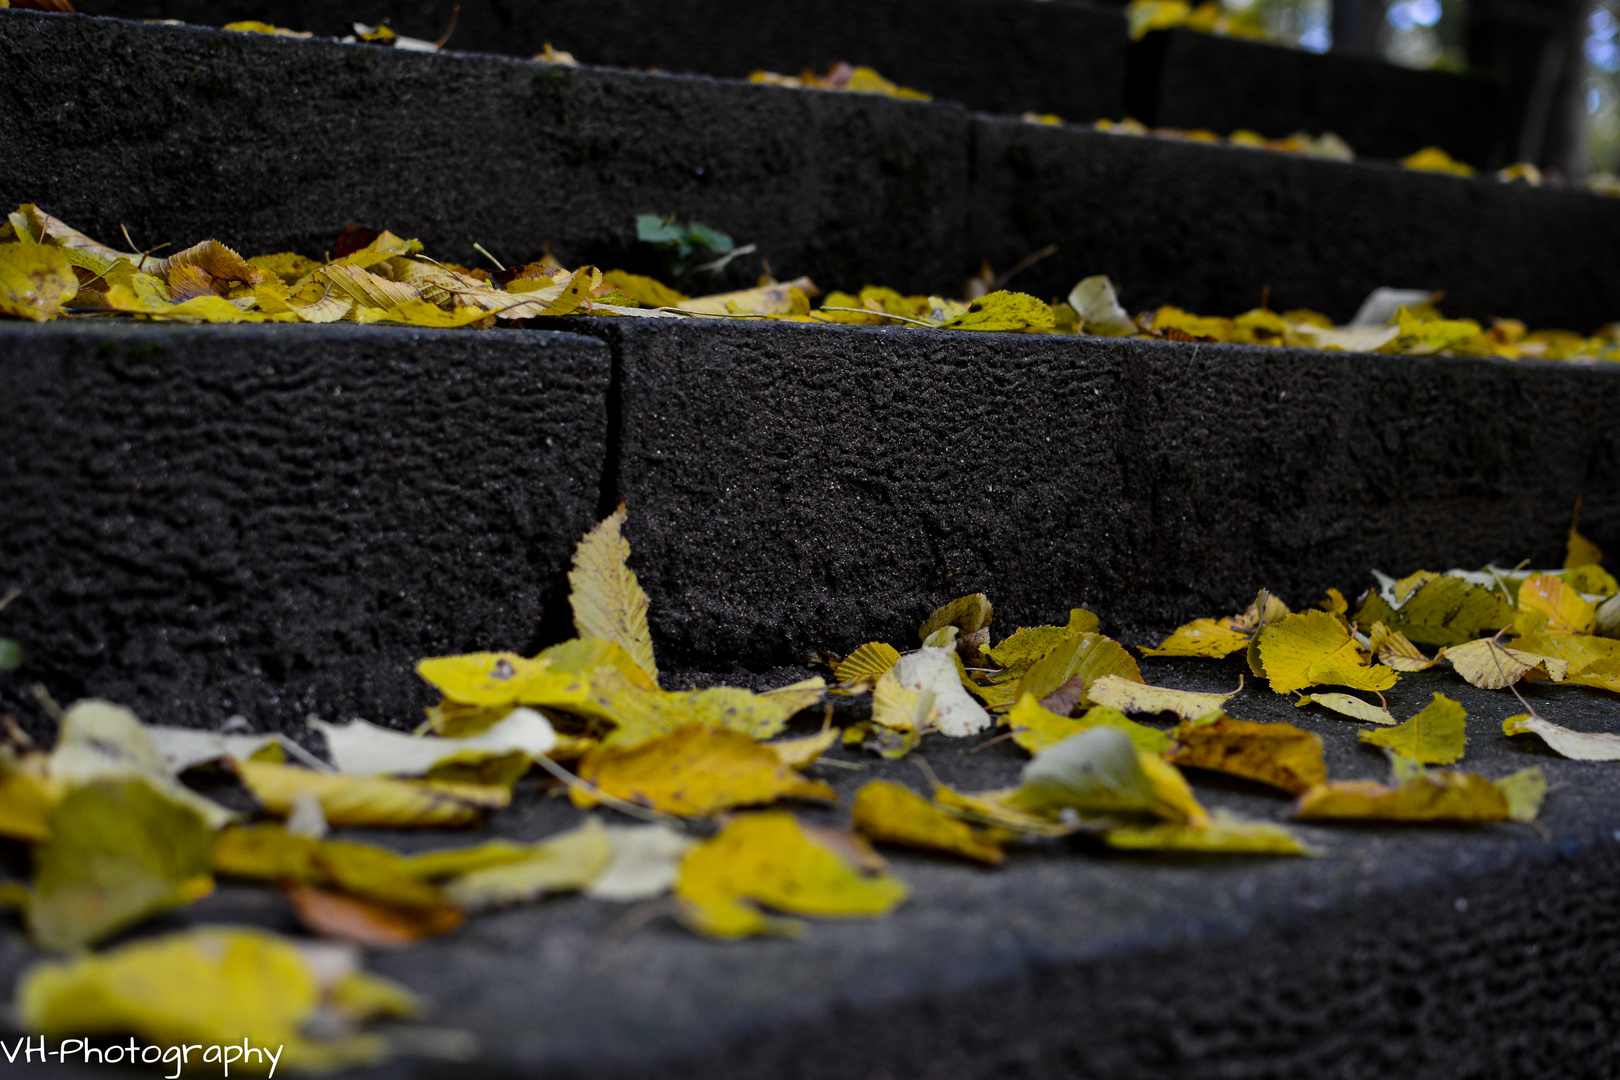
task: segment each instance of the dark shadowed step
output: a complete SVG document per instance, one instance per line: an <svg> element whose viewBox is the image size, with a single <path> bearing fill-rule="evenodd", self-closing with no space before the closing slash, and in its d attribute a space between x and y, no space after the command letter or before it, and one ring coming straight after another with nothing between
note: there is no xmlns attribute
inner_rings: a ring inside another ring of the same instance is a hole
<svg viewBox="0 0 1620 1080"><path fill-rule="evenodd" d="M537 331L446 332L354 327L162 327L100 324L0 325L0 429L7 433L0 447L0 588L22 592L0 617L25 650L24 669L0 679L5 705L40 719L26 688L40 680L61 700L96 694L131 706L150 722L215 726L234 713L258 726L300 727L306 714L375 716L409 727L419 720L423 694L413 664L422 656L490 647L530 650L569 631L564 573L576 539L597 519L607 418L609 352L599 341Z"/></svg>
<svg viewBox="0 0 1620 1080"><path fill-rule="evenodd" d="M795 3L759 3L754 0L605 0L592 4L466 0L447 48L531 57L546 44L572 52L581 62L741 78L760 68L794 76L807 67L820 71L837 61L873 66L892 81L994 113L1053 112L1075 121L1118 117L1123 107L1127 44L1124 17L1118 8L1066 0L801 0ZM328 36L351 35L353 22L388 23L400 33L435 41L450 23L451 0L359 0L339 5L314 0L81 0L77 8L87 14L143 18L171 18L212 27L247 18Z"/></svg>
<svg viewBox="0 0 1620 1080"><path fill-rule="evenodd" d="M1552 784L1538 832L1518 823L1475 827L1300 827L1323 859L1106 855L1082 840L1017 851L995 871L884 848L912 896L887 920L813 920L803 939L710 943L660 919L625 937L626 905L565 897L472 918L452 935L396 950L368 952L366 968L404 983L429 1003L425 1023L472 1032L482 1046L475 1063L397 1061L360 1074L378 1080L478 1077L541 1080L857 1080L948 1077L952 1080L1230 1080L1234 1078L1517 1080L1607 1080L1612 1076L1620 986L1611 974L1620 957L1620 775L1612 764L1569 762L1501 734L1501 718L1523 709L1509 694L1477 690L1438 670L1408 677L1387 693L1398 716L1416 711L1439 689L1468 707L1468 752L1459 767L1496 778L1537 763ZM1334 778L1388 778L1383 757L1354 738L1358 725L1295 707L1253 681L1227 708L1248 719L1290 722L1321 734ZM1025 755L1008 742L969 757L970 741L928 736L919 751L948 783L973 791L1014 784ZM297 933L288 904L270 887L225 884L211 897L142 931L230 920ZM866 765L864 773L820 766L811 771L840 792L839 808L794 807L807 822L841 825L858 786L881 777L926 790L917 766L837 749L831 756ZM537 840L578 823L578 813L528 780L491 825L501 836ZM1596 691L1539 683L1524 690L1549 719L1583 730L1614 730L1614 703ZM1260 818L1286 818L1288 799L1268 789L1195 771L1188 775L1205 804ZM1245 665L1233 661L1144 661L1143 675L1159 685L1231 690ZM344 835L415 852L483 838L345 830ZM0 986L37 958L13 929L0 930ZM92 1067L64 1074L94 1080L108 1071Z"/></svg>
<svg viewBox="0 0 1620 1080"><path fill-rule="evenodd" d="M0 203L31 201L109 243L128 225L137 243L186 245L211 235L253 253L285 248L320 256L348 221L422 237L432 255L472 264L478 241L508 263L538 257L547 242L562 262L618 265L634 235L633 215L649 211L694 218L752 244L780 279L809 273L823 289L882 285L953 296L985 257L999 270L1054 242L1060 249L1012 283L1045 299L1064 295L1081 276L1110 273L1134 310L1165 303L1228 315L1259 305L1268 285L1275 309L1306 305L1347 320L1367 291L1382 285L1446 290L1448 313L1588 330L1619 317L1609 253L1620 241L1620 200L1266 152L974 117L956 106L476 56L410 54L360 45L0 10L0 65L13 77L15 107L0 113L0 136L13 151L0 178ZM761 262L734 263L739 278L758 273Z"/></svg>
<svg viewBox="0 0 1620 1080"><path fill-rule="evenodd" d="M1338 53L1319 54L1265 43L1175 29L1152 33L1132 45L1125 105L1129 113L1150 126L1212 130L1223 135L1237 129L1253 129L1271 138L1282 138L1302 130L1318 135L1330 130L1345 139L1360 155L1396 160L1429 145L1439 145L1455 157L1481 167L1507 164L1492 159L1501 88L1488 77L1409 69L1371 58Z"/></svg>

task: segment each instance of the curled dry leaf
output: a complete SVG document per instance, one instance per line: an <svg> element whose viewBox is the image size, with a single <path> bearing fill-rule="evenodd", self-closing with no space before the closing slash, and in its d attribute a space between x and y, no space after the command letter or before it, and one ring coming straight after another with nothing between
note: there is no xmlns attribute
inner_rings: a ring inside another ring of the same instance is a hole
<svg viewBox="0 0 1620 1080"><path fill-rule="evenodd" d="M802 927L798 920L774 918L759 910L763 907L796 915L831 917L868 917L886 914L900 904L908 893L904 884L886 873L865 874L835 849L809 835L790 814L778 811L739 816L685 857L675 891L682 904L682 921L695 931L715 938L731 939L760 934L797 934Z"/></svg>
<svg viewBox="0 0 1620 1080"><path fill-rule="evenodd" d="M773 750L740 733L692 725L667 735L627 748L605 745L589 753L579 765L579 777L607 795L680 816L705 816L736 807L764 804L786 797L836 800L836 793L824 783L804 779ZM586 792L574 787L570 793L576 805L585 809L596 801Z"/></svg>
<svg viewBox="0 0 1620 1080"><path fill-rule="evenodd" d="M550 753L558 740L550 722L530 708L517 708L481 734L458 738L430 736L414 737L359 720L339 726L316 719L310 723L324 736L330 758L340 772L358 776L420 776L445 763L467 764L516 752L532 758Z"/></svg>
<svg viewBox="0 0 1620 1080"><path fill-rule="evenodd" d="M499 786L324 774L293 766L240 760L235 767L241 780L265 811L285 818L301 796L312 795L319 801L326 820L334 827L465 827L479 823L488 810L504 807L511 801L510 788Z"/></svg>
<svg viewBox="0 0 1620 1080"><path fill-rule="evenodd" d="M1383 622L1375 622L1370 630L1368 651L1374 655L1378 661L1401 672L1413 672L1425 670L1438 662L1438 657L1432 658L1427 656L1403 634L1398 631L1391 631Z"/></svg>
<svg viewBox="0 0 1620 1080"><path fill-rule="evenodd" d="M953 649L924 647L916 652L905 654L879 680L874 690L873 722L892 729L918 731L935 730L952 737L964 737L984 730L992 725L990 714L964 690L959 671L957 655Z"/></svg>
<svg viewBox="0 0 1620 1080"><path fill-rule="evenodd" d="M1555 682L1564 680L1570 666L1566 660L1540 655L1505 646L1491 638L1483 638L1460 645L1446 646L1440 655L1451 662L1458 675L1471 684L1486 689L1501 690L1518 681L1537 668Z"/></svg>
<svg viewBox="0 0 1620 1080"><path fill-rule="evenodd" d="M1302 708L1310 704L1315 704L1357 720L1386 725L1393 725L1397 722L1387 709L1348 694L1333 692L1302 695L1295 703L1296 707Z"/></svg>
<svg viewBox="0 0 1620 1080"><path fill-rule="evenodd" d="M1108 706L1129 713L1173 713L1188 721L1219 712L1227 701L1242 689L1241 680L1238 689L1227 693L1204 693L1163 688L1132 681L1116 675L1106 675L1095 681L1088 689L1089 698L1094 704Z"/></svg>
<svg viewBox="0 0 1620 1080"><path fill-rule="evenodd" d="M998 830L977 829L901 785L886 781L873 781L860 788L852 809L852 821L855 829L874 840L927 850L951 853L986 864L999 865L1006 859L1001 847L1004 835Z"/></svg>
<svg viewBox="0 0 1620 1080"><path fill-rule="evenodd" d="M1204 768L1254 780L1297 794L1326 779L1322 740L1318 736L1288 724L1250 722L1223 716L1207 724L1182 723L1174 732L1176 741L1165 754L1166 760L1179 766Z"/></svg>
<svg viewBox="0 0 1620 1080"><path fill-rule="evenodd" d="M1463 758L1466 742L1466 711L1460 703L1436 691L1431 702L1411 718L1397 726L1380 730L1364 731L1359 734L1360 741L1387 748L1409 759L1425 764L1451 764Z"/></svg>
<svg viewBox="0 0 1620 1080"><path fill-rule="evenodd" d="M1529 714L1518 714L1503 721L1504 734L1511 735L1535 734L1556 752L1567 758L1586 761L1620 761L1620 734L1578 732Z"/></svg>
<svg viewBox="0 0 1620 1080"><path fill-rule="evenodd" d="M648 598L626 562L631 549L620 533L626 518L626 508L623 504L586 535L577 546L569 579L575 626L582 638L600 638L622 646L655 684L658 676L647 619Z"/></svg>

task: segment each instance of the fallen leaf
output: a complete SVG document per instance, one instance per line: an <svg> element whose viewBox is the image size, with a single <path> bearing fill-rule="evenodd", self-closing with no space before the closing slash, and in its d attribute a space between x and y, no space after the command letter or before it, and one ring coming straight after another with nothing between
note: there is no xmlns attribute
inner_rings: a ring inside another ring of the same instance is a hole
<svg viewBox="0 0 1620 1080"><path fill-rule="evenodd" d="M213 890L209 874L210 826L192 809L173 800L141 778L98 780L67 792L52 810L49 820L50 837L34 849L34 880L27 910L31 934L42 947L59 950L80 949L159 912L188 904Z"/></svg>
<svg viewBox="0 0 1620 1080"><path fill-rule="evenodd" d="M1008 714L1005 721L1012 732L1014 742L1033 756L1071 736L1098 726L1109 726L1124 731L1139 752L1158 756L1171 744L1171 738L1162 731L1131 721L1115 708L1101 705L1094 706L1079 718L1061 716L1046 709L1030 695L1026 694Z"/></svg>
<svg viewBox="0 0 1620 1080"><path fill-rule="evenodd" d="M462 738L414 737L359 720L340 726L312 718L311 725L323 735L332 764L342 773L359 776L418 776L448 762L464 764L517 752L533 759L549 753L557 743L556 733L549 721L532 709L518 708L481 734Z"/></svg>
<svg viewBox="0 0 1620 1080"><path fill-rule="evenodd" d="M1362 699L1343 693L1330 692L1311 695L1302 695L1294 704L1301 708L1309 704L1316 704L1357 720L1386 725L1395 725L1397 722L1386 708L1374 705Z"/></svg>
<svg viewBox="0 0 1620 1080"><path fill-rule="evenodd" d="M243 879L306 884L394 906L432 908L444 905L444 896L429 880L493 864L485 850L489 845L443 853L430 853L409 858L383 848L351 841L323 839L295 834L275 824L230 827L216 834L209 861L214 873ZM517 848L516 853L499 861L512 861L523 854L522 846L498 842L502 848Z"/></svg>
<svg viewBox="0 0 1620 1080"><path fill-rule="evenodd" d="M1439 657L1429 658L1400 631L1391 631L1383 622L1375 622L1368 634L1369 640L1368 651L1380 662L1401 672L1414 672L1428 669L1438 662Z"/></svg>
<svg viewBox="0 0 1620 1080"><path fill-rule="evenodd" d="M962 737L980 732L993 725L989 713L963 689L955 649L925 647L917 651L903 655L879 681L874 691L874 722L902 730L909 724L913 730L926 731L928 724L915 724L917 711L933 711L931 727L948 736ZM927 695L932 695L928 708L921 704ZM883 712L879 713L879 693L882 693Z"/></svg>
<svg viewBox="0 0 1620 1080"><path fill-rule="evenodd" d="M1485 638L1442 649L1441 656L1451 662L1458 675L1471 684L1482 688L1495 690L1504 689L1538 668L1555 681L1562 681L1569 670L1569 662L1553 657L1534 654L1505 646L1492 639Z"/></svg>
<svg viewBox="0 0 1620 1080"><path fill-rule="evenodd" d="M395 906L304 885L286 888L285 894L304 928L318 935L365 946L395 947L446 933L459 927L466 917L461 908L449 906L431 908Z"/></svg>
<svg viewBox="0 0 1620 1080"><path fill-rule="evenodd" d="M1028 693L1043 699L1072 678L1081 677L1087 690L1079 699L1078 704L1088 704L1090 688L1103 676L1114 675L1131 682L1143 683L1137 663L1119 643L1098 633L1088 632L1068 635L1041 659L1032 664L1019 682L1015 700Z"/></svg>
<svg viewBox="0 0 1620 1080"><path fill-rule="evenodd" d="M1540 736L1549 747L1566 758L1587 761L1620 761L1620 734L1578 732L1528 714L1519 714L1503 720L1503 730L1506 735L1534 734Z"/></svg>
<svg viewBox="0 0 1620 1080"><path fill-rule="evenodd" d="M1595 606L1567 584L1561 577L1545 574L1536 574L1526 579L1519 587L1517 614L1514 621L1514 633L1521 636L1542 632L1550 635L1563 634L1587 635L1592 631L1595 619Z"/></svg>
<svg viewBox="0 0 1620 1080"><path fill-rule="evenodd" d="M765 285L751 289L693 298L682 303L679 309L684 312L719 316L732 315L806 315L809 311L809 297L820 296L820 291L807 276L791 281Z"/></svg>
<svg viewBox="0 0 1620 1080"><path fill-rule="evenodd" d="M254 734L222 733L199 729L187 729L150 725L143 728L146 736L163 760L168 771L176 775L199 765L228 758L246 759L262 753L271 747L281 748L284 754L290 740L277 733Z"/></svg>
<svg viewBox="0 0 1620 1080"><path fill-rule="evenodd" d="M1321 737L1288 724L1252 722L1223 717L1206 724L1182 723L1173 733L1176 741L1164 756L1171 764L1209 769L1258 781L1297 794L1327 778Z"/></svg>
<svg viewBox="0 0 1620 1080"><path fill-rule="evenodd" d="M339 953L339 963L317 963L311 953L274 934L257 929L206 927L123 945L108 952L35 965L22 976L17 993L17 1013L23 1028L57 1040L70 1035L133 1035L154 1046L220 1045L244 1038L274 1066L323 1070L374 1061L383 1056L385 1044L376 1036L354 1034L321 1014L340 998L385 1002L388 1013L403 1013L412 999L396 986L355 971L353 958ZM317 1025L338 1037L320 1042L305 1033Z"/></svg>
<svg viewBox="0 0 1620 1080"><path fill-rule="evenodd" d="M533 901L548 893L576 891L586 888L606 870L614 858L614 847L606 829L595 817L587 817L582 825L531 847L527 858L463 874L450 880L443 886L446 900L468 910L475 911Z"/></svg>
<svg viewBox="0 0 1620 1080"><path fill-rule="evenodd" d="M579 777L605 794L678 816L707 816L735 807L768 803L784 797L817 798L836 802L836 794L825 783L807 780L782 761L773 749L737 732L694 725L628 748L605 745L589 753L579 765ZM590 795L576 788L570 792L576 806L585 808L595 804Z"/></svg>
<svg viewBox="0 0 1620 1080"><path fill-rule="evenodd" d="M1173 713L1184 719L1190 720L1220 712L1225 703L1242 688L1226 693L1203 693L1170 689L1152 686L1115 675L1106 675L1098 679L1088 687L1088 696L1093 703L1111 707L1127 713Z"/></svg>
<svg viewBox="0 0 1620 1080"><path fill-rule="evenodd" d="M682 860L698 844L695 840L665 825L650 824L639 826L608 826L607 832L612 849L611 859L606 868L584 888L585 895L597 899L622 902L650 899L670 891L677 879Z"/></svg>
<svg viewBox="0 0 1620 1080"><path fill-rule="evenodd" d="M1038 755L1025 765L1017 794L1008 801L1014 808L1054 817L1067 808L1085 816L1148 814L1174 821L1197 822L1209 820L1176 769L1151 755L1140 754L1125 733L1109 726L1098 726L1059 742Z"/></svg>
<svg viewBox="0 0 1620 1080"><path fill-rule="evenodd" d="M1086 278L1077 283L1068 295L1067 301L1083 321L1082 328L1086 333L1106 337L1121 337L1135 335L1140 329L1120 304L1114 287L1108 277L1100 275Z"/></svg>
<svg viewBox="0 0 1620 1080"><path fill-rule="evenodd" d="M1493 782L1509 804L1509 818L1516 821L1527 822L1535 821L1545 797L1548 786L1541 766L1534 766L1516 772Z"/></svg>
<svg viewBox="0 0 1620 1080"><path fill-rule="evenodd" d="M1140 650L1146 656L1187 656L1221 658L1247 649L1252 635L1251 631L1235 627L1230 619L1201 618L1179 627L1155 647Z"/></svg>
<svg viewBox="0 0 1620 1080"><path fill-rule="evenodd" d="M1145 826L1127 826L1110 829L1102 837L1105 844L1115 849L1135 851L1166 851L1199 854L1237 854L1310 855L1319 853L1304 843L1287 828L1270 822L1248 821L1219 813L1210 821L1200 826L1167 822Z"/></svg>
<svg viewBox="0 0 1620 1080"><path fill-rule="evenodd" d="M1358 733L1360 741L1391 749L1405 757L1424 764L1451 764L1463 758L1466 741L1466 709L1458 702L1435 691L1432 701L1414 716L1395 727Z"/></svg>
<svg viewBox="0 0 1620 1080"><path fill-rule="evenodd" d="M145 727L131 710L96 699L86 699L75 703L64 715L59 728L57 745L50 758L49 773L53 781L72 787L104 779L142 779L167 798L196 812L212 828L219 828L238 816L178 783Z"/></svg>
<svg viewBox="0 0 1620 1080"><path fill-rule="evenodd" d="M1574 570L1586 566L1600 564L1604 557L1603 550L1578 531L1576 525L1572 523L1567 536L1566 553L1563 568L1567 570Z"/></svg>
<svg viewBox="0 0 1620 1080"><path fill-rule="evenodd" d="M1302 794L1295 809L1297 818L1309 820L1361 820L1487 822L1508 820L1511 808L1506 797L1490 780L1479 775L1438 769L1413 776L1393 788L1374 781L1333 781L1320 783Z"/></svg>
<svg viewBox="0 0 1620 1080"><path fill-rule="evenodd" d="M609 719L615 727L603 740L603 746L628 748L696 724L712 730L732 730L761 741L780 734L793 715L816 703L825 692L825 682L818 677L762 695L737 687L717 687L684 693L642 689L632 684L615 669L605 668L592 673L589 706L557 706L586 715Z"/></svg>
<svg viewBox="0 0 1620 1080"><path fill-rule="evenodd" d="M888 781L872 781L863 786L857 794L852 810L852 822L855 829L876 841L959 855L983 863L999 866L1005 859L999 836L994 831L976 829L905 787Z"/></svg>
<svg viewBox="0 0 1620 1080"><path fill-rule="evenodd" d="M988 627L993 616L993 607L988 597L982 593L975 593L956 599L934 611L919 627L919 639L925 641L935 632L947 626L955 626L964 638Z"/></svg>
<svg viewBox="0 0 1620 1080"><path fill-rule="evenodd" d="M933 792L936 804L951 814L964 820L1017 835L1029 835L1053 838L1071 835L1082 827L1078 817L1066 819L1024 809L1014 803L1022 789L1008 788L988 791L962 792L937 783Z"/></svg>
<svg viewBox="0 0 1620 1080"><path fill-rule="evenodd" d="M50 835L49 816L59 794L58 787L48 779L48 759L38 752L18 756L8 750L0 750L0 836L31 842L45 841Z"/></svg>
<svg viewBox="0 0 1620 1080"><path fill-rule="evenodd" d="M828 917L867 917L887 914L907 897L904 884L885 873L865 874L830 847L807 834L792 815L781 811L739 816L685 857L675 891L683 906L682 921L695 931L715 938L730 939L759 934L796 934L803 928L797 920L774 918L758 909L763 907L792 914Z"/></svg>
<svg viewBox="0 0 1620 1080"><path fill-rule="evenodd" d="M32 242L0 244L0 314L36 321L55 319L63 306L77 295L79 286L71 261L60 249Z"/></svg>
<svg viewBox="0 0 1620 1080"><path fill-rule="evenodd" d="M1414 588L1400 596L1387 596L1380 590L1371 591L1355 618L1361 626L1383 622L1391 632L1400 632L1413 643L1432 646L1454 646L1472 640L1484 633L1494 633L1514 621L1514 606L1497 592L1460 577L1449 575L1413 575L1404 581L1419 579Z"/></svg>
<svg viewBox="0 0 1620 1080"><path fill-rule="evenodd" d="M328 822L335 827L465 827L480 822L488 810L502 808L510 802L511 789L493 786L327 774L293 766L252 761L237 761L235 768L244 785L265 810L280 817L289 815L297 798L310 794L317 799Z"/></svg>
<svg viewBox="0 0 1620 1080"><path fill-rule="evenodd" d="M576 628L582 638L598 638L616 643L627 651L655 684L658 676L647 619L648 598L626 562L631 549L620 533L626 517L626 506L622 505L586 535L577 546L572 569L569 574L570 598Z"/></svg>
<svg viewBox="0 0 1620 1080"><path fill-rule="evenodd" d="M887 672L900 657L900 653L890 645L880 642L871 642L854 650L837 665L834 672L835 683L845 686L861 681L872 685Z"/></svg>
<svg viewBox="0 0 1620 1080"><path fill-rule="evenodd" d="M1292 614L1261 629L1255 636L1252 654L1258 658L1258 673L1268 678L1274 691L1284 694L1318 684L1341 685L1363 690L1383 690L1393 685L1400 676L1387 666L1363 666L1362 656L1348 630L1334 616L1322 611L1314 610Z"/></svg>
<svg viewBox="0 0 1620 1080"><path fill-rule="evenodd" d="M996 291L972 301L965 312L943 323L940 329L950 329L976 331L1016 331L1049 329L1055 326L1056 319L1049 305L1035 297L1027 294L1005 291Z"/></svg>
<svg viewBox="0 0 1620 1080"><path fill-rule="evenodd" d="M765 745L776 754L782 763L796 769L803 769L816 762L822 754L839 740L842 734L839 729L828 727L817 734L795 739L772 742Z"/></svg>

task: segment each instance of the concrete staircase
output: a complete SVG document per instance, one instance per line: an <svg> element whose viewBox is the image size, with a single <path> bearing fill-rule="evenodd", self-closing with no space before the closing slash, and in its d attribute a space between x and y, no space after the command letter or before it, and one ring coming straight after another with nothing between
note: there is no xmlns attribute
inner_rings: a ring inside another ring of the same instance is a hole
<svg viewBox="0 0 1620 1080"><path fill-rule="evenodd" d="M1583 531L1620 545L1620 377L1598 367L908 329L576 319L552 329L437 332L352 326L180 327L85 321L0 326L0 570L23 595L0 618L29 655L0 698L34 732L48 730L28 687L117 698L154 720L216 726L232 713L303 736L308 713L413 726L429 696L410 670L418 656L479 648L531 650L568 632L563 571L579 533L622 498L662 660L676 678L785 683L807 648L909 640L926 611L957 594L989 591L1001 631L1087 606L1132 643L1194 616L1238 609L1263 584L1299 605L1383 571L1559 558L1570 507L1584 495ZM1209 145L1040 126L961 107L477 55L429 55L186 27L0 10L0 59L13 99L0 116L0 203L33 202L98 237L322 253L349 221L423 238L431 255L472 263L477 242L507 260L620 261L641 211L698 219L755 244L776 275L954 294L985 257L1000 269L1050 242L1060 248L1013 284L1044 297L1108 272L1134 310L1169 302L1210 313L1311 305L1342 320L1377 285L1446 289L1448 313L1588 328L1620 316L1612 254L1620 233L1620 200ZM478 1034L478 1075L535 1077L1226 1076L1601 1076L1613 1054L1612 910L1620 792L1599 766L1541 760L1569 791L1549 804L1550 844L1527 830L1315 831L1337 858L1290 864L1032 856L993 878L920 858L896 859L918 899L889 923L817 926L810 941L716 946L654 929L622 942L606 933L618 913L571 900L511 911L373 964L425 993L439 1022ZM922 751L949 781L989 788L1017 771L1015 751L971 757L934 739ZM1476 692L1478 768L1503 772L1524 755L1500 736L1501 699ZM287 922L250 890L226 890L180 918ZM495 827L527 839L559 828L565 809L531 791ZM1204 689L1236 682L1238 666L1159 663L1148 677ZM1262 691L1243 714L1345 732ZM1103 18L1071 5L993 0L1032 19ZM1334 775L1380 774L1379 758L1336 744ZM1266 815L1275 801L1230 784L1211 803ZM1409 710L1452 680L1403 681L1395 704ZM426 1059L385 1067L378 1076L464 1074ZM1605 724L1613 703L1583 696L1567 715ZM865 778L917 779L909 764L873 763ZM8 931L0 967L14 971L30 954Z"/></svg>

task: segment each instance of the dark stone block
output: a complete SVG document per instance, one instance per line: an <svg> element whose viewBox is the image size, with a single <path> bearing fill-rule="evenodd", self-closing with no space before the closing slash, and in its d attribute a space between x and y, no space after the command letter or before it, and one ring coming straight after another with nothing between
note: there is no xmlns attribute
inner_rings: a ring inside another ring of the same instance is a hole
<svg viewBox="0 0 1620 1080"><path fill-rule="evenodd" d="M366 969L403 982L427 1002L426 1024L474 1033L482 1047L474 1062L395 1061L354 1075L384 1080L473 1076L530 1080L870 1080L875 1077L949 1077L953 1080L1230 1080L1234 1077L1351 1080L1415 1077L1606 1080L1614 1070L1620 936L1613 913L1620 901L1620 775L1611 764L1570 762L1501 733L1500 719L1523 708L1509 695L1472 689L1444 671L1407 676L1387 694L1397 715L1410 715L1441 690L1468 708L1468 754L1459 767L1495 778L1536 763L1552 785L1538 833L1527 826L1300 826L1305 839L1327 850L1323 859L1109 855L1083 840L1015 849L1005 867L990 870L884 847L911 898L887 920L813 920L803 938L711 943L628 906L567 896L471 918L453 934L400 949L368 951ZM1330 775L1340 779L1387 779L1384 757L1355 739L1358 725L1293 705L1252 681L1228 708L1246 719L1291 722L1323 736ZM229 921L293 931L290 908L270 887L226 884L202 903L149 924L144 933ZM1015 784L1024 755L1008 742L969 756L972 743L928 736L919 751L946 782L970 791ZM917 766L837 749L829 756L866 765L866 772L818 766L812 772L839 790L841 807L792 807L812 824L839 826L858 787L879 777L926 790ZM580 814L527 780L491 831L529 842L575 825ZM1547 718L1586 731L1615 731L1612 697L1542 682L1523 691ZM1188 774L1205 805L1256 818L1287 820L1289 800L1271 790L1195 770ZM1143 661L1144 674L1158 685L1231 690L1245 665L1233 661ZM344 830L344 835L411 852L485 838ZM38 956L9 929L0 932L0 986ZM74 1079L94 1080L106 1070L82 1068Z"/></svg>
<svg viewBox="0 0 1620 1080"><path fill-rule="evenodd" d="M415 54L359 45L0 10L0 63L13 89L13 104L0 119L8 165L0 179L0 203L32 202L108 243L125 224L140 244L184 246L212 236L250 253L288 249L315 256L331 249L343 224L354 222L422 238L436 258L476 262L475 241L510 263L539 257L546 242L563 261L617 264L634 238L634 215L651 212L694 218L759 247L759 255L734 264L750 285L764 258L782 278L806 274L828 283L870 277L920 291L954 290L974 266L961 230L968 193L968 117L959 109L858 94L814 93L712 80L575 68L488 56Z"/></svg>
<svg viewBox="0 0 1620 1080"><path fill-rule="evenodd" d="M1268 288L1274 311L1307 306L1348 321L1368 292L1380 286L1445 290L1444 311L1453 316L1522 318L1533 327L1565 327L1585 332L1620 316L1607 253L1620 243L1620 201L1573 190L1540 189L1405 170L1379 163L1343 163L1234 147L1051 128L981 117L977 122L972 248L1001 268L1052 242L1060 251L1019 276L1011 286L1048 298L1064 296L1083 275L1108 273L1132 312L1169 303L1204 314L1235 314L1259 306Z"/></svg>
<svg viewBox="0 0 1620 1080"><path fill-rule="evenodd" d="M1264 43L1178 30L1153 32L1131 46L1126 97L1127 112L1150 126L1211 130L1224 135L1243 127L1277 139L1304 130L1316 135L1333 130L1363 156L1396 159L1429 145L1440 145L1453 156L1480 167L1501 165L1492 152L1501 89L1494 81L1477 76L1408 69L1376 59L1338 53L1319 54Z"/></svg>
<svg viewBox="0 0 1620 1080"><path fill-rule="evenodd" d="M609 483L628 503L633 565L651 594L654 636L671 666L733 663L758 670L789 662L821 641L841 652L868 640L914 641L917 625L937 604L980 589L993 595L1001 628L1063 620L1073 604L1097 610L1106 629L1141 639L1196 616L1240 610L1262 584L1294 604L1314 604L1329 585L1352 593L1371 583L1369 567L1392 573L1497 563L1559 565L1571 506L1584 494L1583 524L1600 544L1620 543L1620 444L1612 431L1580 420L1620 406L1620 382L1611 371L1567 365L1361 355L1227 346L872 328L577 320L577 330L605 335L615 348L620 418Z"/></svg>
<svg viewBox="0 0 1620 1080"><path fill-rule="evenodd" d="M62 702L90 694L127 704L151 722L215 726L236 712L262 727L298 730L307 712L413 726L433 696L412 670L418 657L483 648L529 649L571 632L564 576L575 540L597 519L610 358L602 343L565 334L516 331L444 332L349 327L173 327L0 324L4 443L0 448L0 589L17 588L22 596L0 614L0 634L21 640L26 666L0 680L4 701L28 718L40 715L26 689L40 681Z"/></svg>
<svg viewBox="0 0 1620 1080"><path fill-rule="evenodd" d="M870 65L899 83L991 112L1055 112L1076 121L1121 115L1128 43L1120 9L1065 0L813 0L790 4L762 4L746 0L607 0L593 4L466 0L447 48L530 56L548 42L587 63L736 77L761 69L796 75L806 66L820 71L836 61ZM435 41L450 22L450 0L358 0L338 6L313 0L84 0L79 9L91 14L141 18L176 18L209 26L249 18L334 37L350 34L353 21L388 22L402 33Z"/></svg>

